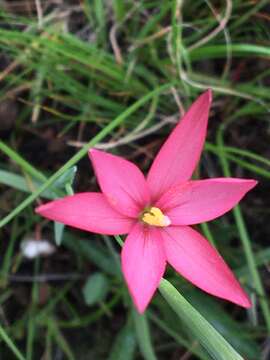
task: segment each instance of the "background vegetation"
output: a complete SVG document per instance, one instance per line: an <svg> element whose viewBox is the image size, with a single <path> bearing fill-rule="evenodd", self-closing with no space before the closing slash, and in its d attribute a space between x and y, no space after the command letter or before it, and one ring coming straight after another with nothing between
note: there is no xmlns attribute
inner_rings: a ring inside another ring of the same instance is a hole
<svg viewBox="0 0 270 360"><path fill-rule="evenodd" d="M165 276L181 293L245 359L268 359L270 351L268 334L270 330L269 296L270 286L268 265L270 260L269 233L269 183L270 171L269 124L270 94L269 90L270 30L269 0L186 1L174 0L160 1L132 0L35 0L1 1L0 6L0 219L0 359L79 359L129 360L134 359L224 359L222 347L214 353L209 348L210 339L204 325L199 332L205 332L205 342L185 319L180 320L161 295L157 294L145 315L140 317L133 309L119 270L119 244L113 239L57 226L33 214L34 207L47 199L58 197L70 192L96 189L96 182L86 154L89 145L105 149L134 161L145 171L171 129L198 94L210 86L215 93L208 133L208 140L196 176L204 177L225 176L250 177L259 180L259 185L234 211L218 220L201 226L201 230L216 247L233 269L254 302L253 308L247 311L207 295L195 289L169 268ZM25 259L25 244L32 239L46 239L53 247L53 253L45 257Z"/></svg>

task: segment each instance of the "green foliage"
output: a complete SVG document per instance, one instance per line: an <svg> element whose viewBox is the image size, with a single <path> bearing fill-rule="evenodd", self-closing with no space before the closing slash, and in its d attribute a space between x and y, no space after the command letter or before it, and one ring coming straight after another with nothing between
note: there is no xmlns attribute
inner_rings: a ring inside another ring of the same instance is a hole
<svg viewBox="0 0 270 360"><path fill-rule="evenodd" d="M91 275L87 278L86 282L83 288L83 293L84 299L86 304L90 306L103 301L105 298L108 292L109 286L108 281L106 277L103 273L96 273L92 275Z"/></svg>
<svg viewBox="0 0 270 360"><path fill-rule="evenodd" d="M163 279L160 284L159 289L162 295L177 314L180 319L189 330L202 344L207 350L212 357L217 360L225 360L229 359L234 360L239 360L243 359L225 340L201 315L201 314L194 309L185 299L167 280Z"/></svg>
<svg viewBox="0 0 270 360"><path fill-rule="evenodd" d="M110 352L110 355L108 360L131 360L135 358L136 340L133 329L129 324L126 324L120 331L117 335L115 339L115 341L112 348Z"/></svg>

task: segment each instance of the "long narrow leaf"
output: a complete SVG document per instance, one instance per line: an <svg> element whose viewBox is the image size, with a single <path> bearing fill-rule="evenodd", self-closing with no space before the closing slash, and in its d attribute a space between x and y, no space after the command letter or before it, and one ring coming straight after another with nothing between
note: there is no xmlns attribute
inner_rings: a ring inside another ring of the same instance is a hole
<svg viewBox="0 0 270 360"><path fill-rule="evenodd" d="M15 356L15 358L21 360L25 360L25 358L21 353L7 334L4 329L4 328L1 327L1 324L0 327L0 337L7 345L13 353Z"/></svg>
<svg viewBox="0 0 270 360"><path fill-rule="evenodd" d="M142 315L138 314L134 309L133 314L133 316L134 320L138 343L141 352L144 357L145 360L157 360L152 344L150 336L150 334L148 322L145 314Z"/></svg>
<svg viewBox="0 0 270 360"><path fill-rule="evenodd" d="M159 288L162 295L179 317L183 323L215 360L244 360L232 347L215 329L189 302L185 299L169 281L162 279Z"/></svg>

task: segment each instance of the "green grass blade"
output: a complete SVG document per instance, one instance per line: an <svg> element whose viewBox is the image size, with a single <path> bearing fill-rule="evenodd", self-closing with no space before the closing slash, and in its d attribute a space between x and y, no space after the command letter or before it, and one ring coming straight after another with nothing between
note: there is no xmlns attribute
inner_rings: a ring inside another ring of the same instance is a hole
<svg viewBox="0 0 270 360"><path fill-rule="evenodd" d="M141 352L143 355L145 360L157 360L152 344L150 334L148 322L145 314L141 315L137 312L138 311L133 310L133 315L137 337L138 342Z"/></svg>
<svg viewBox="0 0 270 360"><path fill-rule="evenodd" d="M232 347L215 329L200 313L195 310L191 305L176 289L169 281L162 279L159 288L162 295L168 303L173 309L187 328L192 333L215 360L243 360L243 357L236 352Z"/></svg>
<svg viewBox="0 0 270 360"><path fill-rule="evenodd" d="M113 346L111 350L110 355L108 360L132 360L135 358L136 340L136 339L133 328L128 324L126 324L120 331L117 335L114 342Z"/></svg>
<svg viewBox="0 0 270 360"><path fill-rule="evenodd" d="M165 321L161 320L158 316L151 312L149 316L150 320L157 326L165 333L166 333L177 343L181 346L185 347L190 352L197 356L198 359L203 360L209 360L210 357L209 357L208 353L204 352L202 352L199 346L194 346L194 342L192 343L188 341L176 331L171 328L167 325Z"/></svg>
<svg viewBox="0 0 270 360"><path fill-rule="evenodd" d="M260 57L258 56L265 57L270 57L270 51L269 47L265 46L256 45L250 44L231 44L230 48L233 57L240 57L251 56ZM223 58L226 54L227 49L227 45L215 45L200 47L202 48L197 48L189 52L190 59L193 61L196 60L210 59L219 58Z"/></svg>
<svg viewBox="0 0 270 360"><path fill-rule="evenodd" d="M20 156L17 152L12 149L7 145L4 142L0 141L0 151L1 151L6 154L9 158L15 162L25 171L37 179L41 181L45 181L47 179L46 178L40 171L36 170L33 166Z"/></svg>
<svg viewBox="0 0 270 360"><path fill-rule="evenodd" d="M236 206L233 210L233 213L240 237L245 254L249 270L255 289L257 293L267 327L268 331L270 331L270 312L268 303L262 282L256 265L255 257L252 250L251 241L241 211L240 206ZM217 142L219 149L219 154L223 171L225 176L230 177L231 175L229 165L223 150L223 129L225 128L221 127L218 132L217 137Z"/></svg>
<svg viewBox="0 0 270 360"><path fill-rule="evenodd" d="M31 190L29 186L29 184L25 178L20 175L7 171L3 170L0 169L0 184L2 184L27 193L31 192ZM49 189L47 189L40 195L45 198L50 199L54 199L55 198L55 194ZM42 183L31 179L32 184L34 188L36 188L40 187Z"/></svg>
<svg viewBox="0 0 270 360"><path fill-rule="evenodd" d="M22 360L26 360L25 358L7 334L3 327L0 324L0 337L7 345L16 357L16 359Z"/></svg>

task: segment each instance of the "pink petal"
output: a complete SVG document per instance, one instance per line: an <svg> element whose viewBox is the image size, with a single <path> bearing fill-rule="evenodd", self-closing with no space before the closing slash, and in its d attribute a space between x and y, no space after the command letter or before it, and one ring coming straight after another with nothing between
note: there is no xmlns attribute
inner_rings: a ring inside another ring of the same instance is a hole
<svg viewBox="0 0 270 360"><path fill-rule="evenodd" d="M177 227L174 226L166 228L162 233L167 260L181 275L198 287L207 292L218 297L228 300L239 305L247 308L251 306L250 301L231 271L216 250L211 246L209 242L196 231L189 227L185 226Z"/></svg>
<svg viewBox="0 0 270 360"><path fill-rule="evenodd" d="M92 232L111 235L128 233L134 224L134 220L126 217L114 210L110 205L103 194L99 193L78 193L78 194L53 201L38 207L35 212L51 220L57 221L73 227Z"/></svg>
<svg viewBox="0 0 270 360"><path fill-rule="evenodd" d="M134 227L124 243L121 256L123 273L132 297L137 309L141 313L143 313L157 288L165 270L166 263L160 231L154 227L145 227L138 223Z"/></svg>
<svg viewBox="0 0 270 360"><path fill-rule="evenodd" d="M208 90L199 97L192 105L178 125L175 128L167 140L162 147L154 160L147 177L147 181L154 201L158 199L161 195L172 187L190 178L198 162L205 140L208 116L212 98L211 90Z"/></svg>
<svg viewBox="0 0 270 360"><path fill-rule="evenodd" d="M242 198L245 194L255 186L257 182L254 180L249 180L233 178L215 178L211 179L194 181L189 181L171 189L161 197L155 206L160 207L163 211L170 218L172 225L188 225L200 223L214 219L222 215L233 208Z"/></svg>
<svg viewBox="0 0 270 360"><path fill-rule="evenodd" d="M150 198L147 184L143 175L136 165L120 157L107 153L93 149L90 149L89 155L94 167L97 178L102 191L112 206L118 211L130 217L137 217L140 212L145 206L149 204Z"/></svg>

